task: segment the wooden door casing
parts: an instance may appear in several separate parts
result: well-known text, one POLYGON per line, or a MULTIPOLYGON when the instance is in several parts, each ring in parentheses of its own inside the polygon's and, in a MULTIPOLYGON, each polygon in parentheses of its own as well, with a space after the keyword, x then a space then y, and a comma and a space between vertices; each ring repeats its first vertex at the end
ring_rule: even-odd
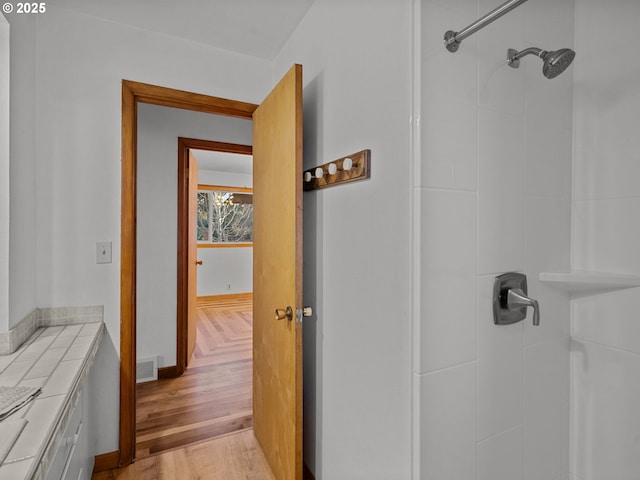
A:
MULTIPOLYGON (((121 141, 122 145, 121 168, 120 307, 120 358, 119 451, 109 452, 100 457, 101 469, 127 465, 133 462, 135 457, 136 355, 136 247, 137 123, 137 103, 146 103, 207 113, 250 119, 258 105, 239 101, 205 95, 127 80, 122 80, 122 120, 121 141)), ((187 200, 178 197, 179 211, 181 202, 187 200)), ((186 228, 183 223, 179 223, 178 228, 186 228)), ((183 254, 179 246, 179 255, 183 254)))

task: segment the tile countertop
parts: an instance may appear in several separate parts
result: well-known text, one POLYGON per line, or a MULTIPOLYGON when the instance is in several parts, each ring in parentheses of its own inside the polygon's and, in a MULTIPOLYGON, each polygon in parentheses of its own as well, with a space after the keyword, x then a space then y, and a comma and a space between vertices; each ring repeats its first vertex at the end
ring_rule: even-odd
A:
MULTIPOLYGON (((78 400, 81 384, 88 373, 97 352, 104 330, 104 324, 100 322, 91 323, 53 326, 38 329, 15 353, 0 357, 0 385, 12 386, 21 385, 42 387, 42 393, 33 401, 6 419, 8 421, 23 418, 27 420, 27 424, 0 467, 0 480, 36 479, 44 478, 50 460, 55 451, 65 426, 78 400)), ((0 422, 0 436, 2 431, 2 422, 0 422)))

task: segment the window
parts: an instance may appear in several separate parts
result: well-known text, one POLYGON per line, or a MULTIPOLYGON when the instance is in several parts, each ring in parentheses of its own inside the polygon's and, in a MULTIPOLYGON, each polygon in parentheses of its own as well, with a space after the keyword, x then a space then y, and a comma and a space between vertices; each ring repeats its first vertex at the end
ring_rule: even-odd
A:
POLYGON ((199 185, 197 197, 197 239, 199 246, 244 246, 253 242, 253 199, 252 190, 248 188, 209 186, 199 185))

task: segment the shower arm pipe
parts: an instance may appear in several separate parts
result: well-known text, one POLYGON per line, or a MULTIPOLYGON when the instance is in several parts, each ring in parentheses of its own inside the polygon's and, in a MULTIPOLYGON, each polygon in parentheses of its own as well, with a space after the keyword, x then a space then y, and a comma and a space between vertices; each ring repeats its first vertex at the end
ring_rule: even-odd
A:
POLYGON ((444 34, 445 46, 449 52, 456 52, 458 49, 461 42, 468 37, 484 27, 527 1, 528 0, 509 0, 484 16, 472 24, 457 32, 450 30, 444 34))
POLYGON ((533 47, 529 47, 519 52, 514 49, 509 49, 507 63, 514 68, 518 68, 520 59, 527 55, 535 55, 541 58, 543 58, 548 52, 539 48, 533 47))

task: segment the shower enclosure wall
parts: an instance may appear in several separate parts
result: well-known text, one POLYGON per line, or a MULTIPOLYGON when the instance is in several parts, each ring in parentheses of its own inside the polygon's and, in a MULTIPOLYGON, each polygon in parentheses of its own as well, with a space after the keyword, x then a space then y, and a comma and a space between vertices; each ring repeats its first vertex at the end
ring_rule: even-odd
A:
POLYGON ((460 2, 416 0, 415 98, 420 120, 416 133, 414 198, 417 269, 414 280, 416 351, 414 362, 415 415, 419 422, 415 434, 415 478, 434 480, 590 480, 639 478, 640 454, 640 329, 635 306, 640 300, 640 257, 636 251, 640 242, 640 136, 640 67, 619 46, 633 44, 634 27, 640 22, 640 1, 536 0, 520 6, 464 42, 454 56, 442 48, 442 29, 468 24, 500 3, 490 0, 460 2), (492 278, 509 270, 527 273, 530 295, 540 301, 541 327, 533 327, 530 320, 509 326, 494 326, 491 311, 492 278), (540 76, 538 61, 523 62, 516 71, 504 63, 505 47, 521 50, 539 45, 571 47, 578 53, 572 67, 552 81, 540 76), (591 272, 605 272, 604 283, 598 284, 591 272))
MULTIPOLYGON (((577 52, 574 74, 574 107, 573 220, 572 263, 575 269, 626 274, 640 274, 640 181, 640 61, 619 46, 636 44, 634 32, 640 22, 640 2, 624 0, 602 2, 575 0, 575 45, 577 52), (607 31, 618 31, 613 39, 607 31)), ((571 391, 571 480, 640 479, 640 332, 637 306, 640 301, 640 288, 630 288, 613 291, 598 291, 591 295, 575 294, 572 304, 571 391)), ((622 276, 633 286, 638 280, 622 276)))
POLYGON ((565 480, 569 479, 570 327, 570 294, 537 280, 541 272, 569 271, 571 242, 571 194, 573 66, 551 81, 540 74, 540 60, 522 61, 519 70, 507 66, 506 48, 522 49, 534 46, 574 48, 574 5, 572 0, 539 0, 527 2, 466 39, 454 55, 443 47, 442 35, 446 29, 466 25, 497 6, 496 0, 454 2, 443 0, 416 0, 415 98, 420 120, 416 135, 414 202, 416 229, 416 258, 421 258, 415 281, 415 336, 418 340, 414 362, 415 419, 419 419, 415 434, 415 479, 442 480, 565 480), (496 327, 492 314, 492 293, 494 276, 512 271, 527 273, 529 295, 540 302, 540 326, 533 326, 530 312, 525 322, 496 327))

